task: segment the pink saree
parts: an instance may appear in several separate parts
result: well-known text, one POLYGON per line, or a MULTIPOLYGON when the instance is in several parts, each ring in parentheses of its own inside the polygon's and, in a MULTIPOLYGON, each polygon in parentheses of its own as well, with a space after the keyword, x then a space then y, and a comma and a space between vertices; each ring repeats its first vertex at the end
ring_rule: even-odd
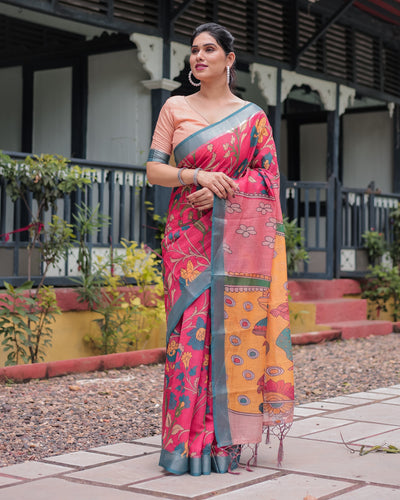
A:
MULTIPOLYGON (((160 466, 173 473, 209 474, 211 467, 221 473, 238 466, 238 456, 243 445, 253 445, 253 451, 262 439, 263 430, 272 431, 280 440, 279 462, 282 457, 282 440, 291 426, 294 403, 293 367, 288 311, 285 242, 279 198, 279 174, 271 129, 264 112, 257 106, 250 103, 221 121, 193 133, 175 147, 174 153, 177 166, 224 172, 238 181, 239 190, 234 197, 224 200, 215 197, 213 210, 202 212, 192 209, 186 198, 196 187, 192 185, 173 189, 164 239, 162 244, 167 322, 167 344, 160 466)), ((153 160, 164 153, 152 150, 153 160)))

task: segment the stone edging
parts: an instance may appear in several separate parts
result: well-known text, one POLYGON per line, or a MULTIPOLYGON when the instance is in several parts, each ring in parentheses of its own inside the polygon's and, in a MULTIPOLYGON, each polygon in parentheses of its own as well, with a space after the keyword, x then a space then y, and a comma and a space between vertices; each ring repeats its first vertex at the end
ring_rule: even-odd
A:
POLYGON ((23 382, 22 381, 33 379, 43 379, 75 373, 80 373, 113 369, 128 367, 134 367, 143 364, 153 364, 160 363, 165 361, 166 352, 165 348, 152 349, 119 353, 74 359, 32 364, 0 367, 0 381, 11 380, 23 382))

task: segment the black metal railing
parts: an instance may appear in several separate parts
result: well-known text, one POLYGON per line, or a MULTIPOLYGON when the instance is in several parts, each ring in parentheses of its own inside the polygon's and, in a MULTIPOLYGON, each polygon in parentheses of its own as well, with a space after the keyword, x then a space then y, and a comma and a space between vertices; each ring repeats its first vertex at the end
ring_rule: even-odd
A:
POLYGON ((296 220, 298 225, 302 229, 304 240, 304 246, 309 255, 309 261, 303 264, 292 277, 325 278, 332 278, 334 270, 333 263, 333 233, 328 229, 334 225, 334 213, 333 209, 335 187, 333 178, 327 182, 315 182, 289 181, 282 178, 281 187, 281 201, 283 214, 290 220, 296 220))
MULTIPOLYGON (((83 189, 75 192, 58 201, 56 213, 69 223, 73 223, 73 216, 78 205, 86 204, 92 210, 98 205, 100 213, 109 217, 110 223, 88 239, 87 244, 93 253, 102 254, 109 251, 111 245, 116 249, 121 246, 121 240, 148 242, 153 232, 149 225, 145 202, 148 197, 149 188, 146 182, 145 166, 106 163, 79 159, 71 159, 71 164, 90 169, 90 183, 83 189)), ((0 279, 16 284, 26 280, 26 248, 28 244, 28 231, 17 232, 29 224, 28 210, 19 199, 14 204, 7 195, 4 179, 0 178, 0 279)), ((51 269, 46 280, 48 284, 63 285, 71 284, 68 277, 76 275, 76 249, 71 249, 61 264, 51 269)), ((42 271, 37 255, 34 265, 33 279, 38 279, 42 271)), ((25 154, 5 152, 17 160, 26 158, 25 154)), ((54 211, 47 211, 44 218, 45 225, 50 221, 54 211)), ((29 205, 34 208, 36 202, 28 195, 29 205)))
POLYGON ((342 248, 354 248, 359 249, 363 248, 363 240, 362 235, 367 231, 377 231, 385 236, 386 241, 391 242, 393 236, 391 228, 390 217, 391 212, 398 207, 400 200, 400 194, 386 194, 370 190, 342 188, 340 193, 341 199, 341 212, 342 228, 341 235, 342 248))
POLYGON ((390 244, 393 240, 393 226, 391 222, 391 213, 398 208, 400 201, 400 194, 394 193, 383 193, 376 191, 373 185, 366 189, 359 189, 341 188, 337 193, 337 231, 337 251, 338 257, 336 273, 338 277, 360 277, 366 274, 367 268, 369 263, 364 248, 364 241, 363 234, 368 231, 375 231, 384 235, 385 240, 390 244))
MULTIPOLYGON (((368 230, 382 232, 388 242, 392 241, 391 212, 400 205, 400 194, 382 193, 376 191, 373 186, 366 189, 343 188, 333 176, 326 182, 287 181, 282 175, 281 184, 281 201, 283 214, 290 220, 296 220, 303 233, 305 247, 310 257, 309 261, 303 263, 292 277, 297 278, 322 278, 327 279, 349 276, 364 276, 366 269, 362 235, 368 230)), ((110 224, 89 239, 87 243, 94 255, 108 253, 111 245, 117 253, 122 239, 153 244, 155 232, 145 202, 154 200, 154 189, 149 187, 146 181, 145 167, 74 159, 70 163, 91 169, 90 182, 86 187, 59 201, 57 205, 57 214, 68 222, 73 222, 73 215, 77 205, 84 203, 91 209, 99 205, 99 212, 110 217, 110 224)), ((14 204, 6 194, 4 181, 0 176, 0 278, 16 285, 26 280, 26 251, 29 235, 25 232, 15 232, 29 224, 28 212, 19 199, 14 204)), ((51 269, 46 283, 62 286, 71 284, 70 277, 77 275, 76 260, 77 248, 72 248, 60 265, 51 269)), ((38 254, 34 263, 33 279, 39 280, 42 271, 38 254)), ((7 153, 14 158, 23 160, 26 155, 18 153, 7 153)), ((52 212, 45 213, 45 224, 51 221, 52 212)), ((31 196, 29 203, 34 207, 35 202, 31 196)))

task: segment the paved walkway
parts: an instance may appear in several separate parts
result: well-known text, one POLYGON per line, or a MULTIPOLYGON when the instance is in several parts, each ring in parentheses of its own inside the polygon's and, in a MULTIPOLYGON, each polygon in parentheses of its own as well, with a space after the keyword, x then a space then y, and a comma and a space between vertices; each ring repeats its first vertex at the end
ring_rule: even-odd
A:
POLYGON ((38 462, 29 462, 0 468, 0 500, 121 500, 190 499, 198 500, 212 498, 219 500, 302 500, 308 495, 316 499, 365 500, 398 500, 400 496, 400 454, 374 452, 361 456, 358 452, 361 446, 390 445, 400 447, 400 384, 392 387, 338 397, 297 407, 295 422, 285 442, 285 457, 281 468, 276 467, 277 440, 259 448, 258 465, 250 472, 242 468, 239 475, 228 474, 197 477, 166 475, 157 464, 160 441, 159 437, 140 439, 132 443, 121 443, 49 458, 38 462), (357 451, 353 453, 343 445, 341 434, 348 445, 357 451))

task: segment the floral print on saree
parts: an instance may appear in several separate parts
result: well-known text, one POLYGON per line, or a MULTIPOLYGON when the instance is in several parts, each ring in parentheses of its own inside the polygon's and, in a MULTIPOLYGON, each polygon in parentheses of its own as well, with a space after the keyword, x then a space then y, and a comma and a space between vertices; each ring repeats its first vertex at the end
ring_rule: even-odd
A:
MULTIPOLYGON (((202 212, 192 209, 186 198, 196 187, 192 185, 175 188, 171 197, 163 247, 165 298, 167 317, 167 349, 160 465, 177 475, 189 471, 195 475, 210 473, 210 466, 220 472, 236 467, 241 446, 258 446, 264 430, 271 430, 282 441, 292 422, 294 399, 293 372, 288 311, 285 242, 279 199, 279 174, 271 129, 264 112, 254 104, 248 104, 232 115, 191 135, 173 150, 178 167, 199 168, 210 171, 222 171, 237 180, 239 188, 234 197, 224 200, 215 197, 213 210, 202 212)), ((280 445, 279 460, 283 456, 280 445)))

